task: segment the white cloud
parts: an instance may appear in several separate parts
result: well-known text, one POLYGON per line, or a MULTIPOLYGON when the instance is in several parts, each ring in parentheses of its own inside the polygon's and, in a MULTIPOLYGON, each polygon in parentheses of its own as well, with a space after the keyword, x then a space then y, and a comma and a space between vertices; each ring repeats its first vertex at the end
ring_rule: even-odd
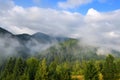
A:
POLYGON ((120 40, 119 42, 120 36, 119 38, 120 34, 119 33, 120 29, 119 25, 120 25, 119 21, 120 19, 119 14, 120 16, 120 10, 118 10, 110 12, 105 13, 101 13, 93 9, 89 9, 87 14, 88 15, 84 16, 84 20, 85 22, 84 27, 80 28, 80 31, 77 32, 80 32, 80 35, 81 33, 84 41, 93 45, 93 44, 96 45, 107 47, 119 50, 120 48, 119 49, 120 40))
POLYGON ((102 15, 97 11, 92 8, 88 10, 87 14, 86 15, 85 18, 88 18, 86 19, 88 21, 90 20, 91 21, 91 20, 98 21, 98 20, 101 20, 103 18, 102 15), (88 19, 89 18, 89 19, 88 19))
POLYGON ((22 28, 17 26, 11 26, 11 28, 10 28, 13 33, 21 34, 22 33, 27 33, 31 34, 32 33, 36 33, 34 31, 26 27, 22 28))
POLYGON ((60 2, 59 1, 58 6, 64 9, 71 8, 79 7, 79 6, 90 3, 91 2, 93 1, 91 0, 68 0, 65 2, 60 2))
MULTIPOLYGON (((11 31, 15 33, 29 33, 31 34, 37 32, 42 32, 53 35, 61 35, 73 37, 81 38, 84 42, 89 44, 102 46, 112 48, 119 50, 120 50, 120 45, 119 47, 120 41, 119 41, 120 39, 120 26, 119 28, 120 22, 120 10, 113 11, 105 13, 102 13, 93 9, 89 9, 86 15, 81 15, 80 13, 74 12, 74 13, 67 11, 60 11, 52 9, 47 9, 35 7, 26 8, 20 7, 22 6, 13 5, 10 9, 8 6, 8 8, 6 7, 5 13, 0 15, 0 26, 11 31)), ((0 13, 4 11, 1 8, 0 13)), ((12 4, 14 4, 13 2, 12 4)))
MULTIPOLYGON (((66 34, 67 35, 72 30, 74 30, 74 28, 72 29, 72 26, 76 25, 77 28, 77 23, 78 25, 80 20, 81 22, 82 15, 78 13, 72 13, 65 11, 58 11, 51 9, 45 9, 36 7, 26 8, 26 9, 19 6, 16 6, 10 10, 5 14, 9 14, 5 16, 3 20, 0 20, 3 26, 9 26, 9 29, 12 30, 14 30, 11 28, 13 28, 12 26, 18 27, 16 32, 16 29, 14 32, 18 33, 18 28, 19 29, 23 30, 24 31, 26 31, 26 30, 25 28, 27 28, 32 30, 34 31, 28 31, 26 32, 35 32, 39 31, 41 32, 45 32, 49 34, 62 35, 66 34)), ((19 31, 20 33, 21 31, 19 30, 19 31)))

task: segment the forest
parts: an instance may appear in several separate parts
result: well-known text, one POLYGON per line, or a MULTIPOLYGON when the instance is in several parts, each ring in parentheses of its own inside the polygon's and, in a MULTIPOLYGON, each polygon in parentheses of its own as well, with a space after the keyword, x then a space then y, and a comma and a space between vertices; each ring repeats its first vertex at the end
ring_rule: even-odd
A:
POLYGON ((5 61, 7 62, 1 65, 3 66, 0 66, 0 80, 119 80, 120 78, 120 67, 119 69, 120 63, 120 59, 116 59, 111 55, 110 54, 103 60, 88 60, 78 61, 78 60, 70 62, 70 61, 59 62, 61 61, 57 58, 54 60, 50 62, 48 62, 45 58, 41 59, 36 58, 34 57, 30 57, 26 59, 20 58, 16 58, 12 57, 5 61))

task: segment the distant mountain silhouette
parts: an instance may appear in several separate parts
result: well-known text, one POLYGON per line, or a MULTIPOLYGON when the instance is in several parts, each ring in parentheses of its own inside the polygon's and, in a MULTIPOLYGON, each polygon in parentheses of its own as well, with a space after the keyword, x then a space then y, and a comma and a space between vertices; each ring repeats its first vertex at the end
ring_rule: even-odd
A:
POLYGON ((23 42, 21 41, 26 42, 32 39, 36 40, 41 43, 51 43, 52 41, 56 41, 60 42, 68 39, 70 38, 60 37, 55 37, 39 32, 38 32, 32 35, 26 34, 16 34, 18 35, 13 34, 10 32, 0 27, 0 36, 4 37, 8 37, 9 36, 10 38, 10 35, 12 39, 13 38, 18 39, 18 41, 23 42))

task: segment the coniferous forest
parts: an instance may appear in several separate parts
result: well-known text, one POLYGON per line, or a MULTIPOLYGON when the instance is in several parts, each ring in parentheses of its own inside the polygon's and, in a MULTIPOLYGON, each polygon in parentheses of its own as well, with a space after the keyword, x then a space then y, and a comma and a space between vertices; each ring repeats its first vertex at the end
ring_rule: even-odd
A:
POLYGON ((70 62, 68 61, 60 62, 58 58, 50 62, 48 62, 45 58, 41 59, 38 59, 34 57, 31 57, 26 59, 18 58, 14 58, 12 57, 7 60, 6 63, 2 64, 2 66, 0 66, 0 80, 119 80, 120 78, 120 67, 119 69, 120 63, 120 59, 113 59, 115 58, 111 55, 109 55, 103 60, 92 60, 84 61, 86 60, 80 61, 76 61, 70 62))

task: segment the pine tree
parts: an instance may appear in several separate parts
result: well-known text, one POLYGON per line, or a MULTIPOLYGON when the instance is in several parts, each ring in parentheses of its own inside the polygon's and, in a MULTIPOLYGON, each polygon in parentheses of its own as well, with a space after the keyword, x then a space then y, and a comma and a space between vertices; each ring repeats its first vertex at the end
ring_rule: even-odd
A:
POLYGON ((96 68, 93 62, 91 62, 93 61, 89 62, 86 66, 84 73, 84 76, 85 80, 99 80, 98 70, 96 68))

